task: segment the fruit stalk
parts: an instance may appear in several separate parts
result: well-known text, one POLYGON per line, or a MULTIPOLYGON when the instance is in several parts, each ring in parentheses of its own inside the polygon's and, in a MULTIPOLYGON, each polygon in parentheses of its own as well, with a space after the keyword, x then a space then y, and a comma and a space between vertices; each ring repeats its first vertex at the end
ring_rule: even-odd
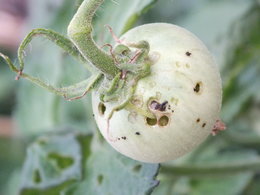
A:
POLYGON ((80 6, 78 10, 74 16, 68 27, 68 35, 83 56, 88 60, 98 69, 109 79, 114 78, 120 70, 116 65, 113 58, 109 55, 100 49, 94 41, 92 37, 92 20, 95 13, 98 7, 102 4, 104 0, 85 0, 80 6))

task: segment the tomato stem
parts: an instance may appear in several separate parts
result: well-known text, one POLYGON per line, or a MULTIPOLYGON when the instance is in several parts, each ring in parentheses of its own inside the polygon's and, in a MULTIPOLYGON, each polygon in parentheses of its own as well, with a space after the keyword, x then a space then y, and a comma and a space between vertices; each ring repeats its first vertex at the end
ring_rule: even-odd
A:
POLYGON ((117 75, 120 70, 116 65, 112 56, 111 56, 106 53, 101 49, 97 45, 94 41, 92 35, 92 23, 93 17, 98 7, 102 4, 104 0, 85 0, 80 6, 78 10, 74 16, 68 27, 68 35, 83 56, 88 60, 98 69, 109 79, 113 79, 117 75))

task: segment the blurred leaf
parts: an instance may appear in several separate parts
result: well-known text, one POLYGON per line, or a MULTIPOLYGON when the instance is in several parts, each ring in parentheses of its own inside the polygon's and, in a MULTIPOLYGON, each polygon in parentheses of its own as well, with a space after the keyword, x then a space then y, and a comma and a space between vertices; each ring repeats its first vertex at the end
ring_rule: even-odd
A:
POLYGON ((27 157, 23 167, 21 189, 22 194, 29 194, 39 192, 48 192, 52 193, 57 190, 60 191, 64 187, 82 178, 82 163, 84 158, 88 156, 89 152, 86 153, 81 150, 89 151, 89 148, 91 136, 76 135, 72 133, 67 134, 56 135, 41 137, 34 142, 27 150, 27 157), (84 139, 84 140, 88 145, 82 146, 80 139, 84 139), (84 157, 83 154, 87 155, 84 157))
POLYGON ((97 16, 94 21, 96 39, 97 39, 98 43, 102 44, 106 43, 110 43, 112 39, 111 35, 104 25, 107 24, 111 26, 116 35, 120 36, 120 35, 128 30, 133 27, 140 16, 150 9, 157 1, 158 0, 106 0, 102 6, 102 8, 97 12, 97 16))
POLYGON ((246 189, 244 190, 243 194, 250 195, 258 195, 260 191, 260 178, 259 174, 255 176, 254 180, 250 182, 246 189))
POLYGON ((244 17, 237 22, 233 31, 233 43, 230 50, 226 68, 224 72, 224 77, 227 81, 224 89, 223 110, 223 116, 225 121, 229 122, 236 116, 241 112, 245 104, 249 101, 251 97, 258 93, 260 84, 260 57, 259 59, 260 51, 260 39, 259 35, 260 31, 260 4, 255 4, 247 13, 244 17))
POLYGON ((79 195, 92 194, 104 194, 123 195, 136 194, 134 195, 150 194, 154 188, 158 185, 159 182, 155 180, 155 175, 156 177, 159 168, 159 164, 150 164, 138 162, 125 157, 120 154, 112 149, 107 143, 101 143, 97 141, 93 144, 92 154, 85 163, 85 177, 83 181, 69 189, 64 194, 75 194, 79 195))
POLYGON ((14 101, 14 92, 15 84, 17 84, 17 82, 15 82, 13 75, 5 63, 1 63, 2 58, 0 61, 0 114, 10 114, 13 107, 14 101))
POLYGON ((235 175, 222 177, 216 178, 204 178, 196 180, 192 180, 191 183, 192 186, 190 194, 193 195, 207 194, 214 195, 219 195, 220 193, 223 195, 235 195, 240 194, 241 191, 245 188, 252 178, 252 174, 248 173, 242 173, 244 174, 239 174, 235 175))
MULTIPOLYGON (((38 87, 33 85, 27 81, 21 79, 18 94, 18 105, 15 113, 19 128, 26 134, 37 134, 40 132, 52 129, 58 126, 74 126, 83 130, 88 129, 86 111, 83 102, 80 101, 68 103, 64 100, 38 87), (68 113, 77 113, 74 117, 69 120, 66 114, 62 113, 66 111, 68 113)), ((32 46, 27 51, 27 57, 25 63, 25 71, 35 76, 38 76, 52 84, 58 86, 62 83, 66 84, 82 80, 87 76, 86 72, 83 67, 73 60, 62 53, 58 48, 48 41, 44 42, 40 39, 32 41, 32 46)), ((59 32, 66 32, 67 26, 74 13, 75 3, 76 2, 68 0, 60 1, 51 1, 31 0, 29 2, 30 8, 29 22, 32 28, 42 27, 47 26, 59 32)))
POLYGON ((17 195, 19 191, 19 187, 21 180, 21 169, 19 168, 17 169, 13 169, 11 173, 6 177, 5 176, 6 184, 2 186, 1 187, 1 194, 6 195, 17 195))
MULTIPOLYGON (((215 176, 207 177, 195 178, 190 180, 190 186, 191 184, 190 193, 191 195, 202 194, 218 195, 220 192, 224 195, 236 195, 240 193, 246 187, 253 177, 255 171, 242 172, 235 174, 227 174, 222 176, 218 176, 214 177, 215 176)), ((260 159, 256 151, 233 147, 225 144, 219 140, 215 139, 214 143, 209 146, 201 153, 193 157, 190 163, 194 162, 194 164, 203 164, 221 165, 230 164, 230 165, 243 162, 247 163, 253 161, 255 162, 260 160, 260 159)))
MULTIPOLYGON (((0 137, 0 194, 15 194, 17 193, 18 187, 17 185, 12 186, 12 189, 9 189, 16 192, 16 193, 5 193, 10 186, 7 186, 10 184, 9 180, 12 176, 14 174, 17 176, 16 179, 11 179, 17 181, 20 177, 15 174, 16 170, 21 168, 21 165, 24 159, 25 152, 26 148, 26 141, 22 139, 17 137, 15 138, 8 137, 4 138, 5 137, 0 137)), ((19 182, 14 182, 17 183, 19 182)))
MULTIPOLYGON (((212 195, 220 193, 224 195, 235 195, 245 188, 253 177, 255 171, 245 171, 240 173, 232 174, 227 171, 227 173, 222 175, 216 173, 211 175, 210 170, 207 174, 202 172, 200 174, 199 170, 195 172, 186 173, 184 177, 179 174, 174 174, 174 172, 167 172, 163 170, 166 165, 162 165, 162 175, 159 175, 162 179, 165 178, 167 182, 172 177, 171 192, 173 194, 208 194, 212 195), (185 182, 183 184, 183 178, 186 178, 185 182), (187 176, 191 177, 187 180, 187 176)), ((192 167, 197 165, 201 167, 205 166, 206 167, 210 165, 218 166, 233 165, 237 163, 258 162, 260 159, 256 151, 252 150, 238 148, 228 144, 224 142, 219 138, 215 139, 210 139, 203 147, 199 148, 178 162, 173 164, 180 167, 183 166, 188 166, 192 167)), ((212 169, 212 173, 215 171, 212 169)), ((169 167, 172 165, 167 165, 169 167)))

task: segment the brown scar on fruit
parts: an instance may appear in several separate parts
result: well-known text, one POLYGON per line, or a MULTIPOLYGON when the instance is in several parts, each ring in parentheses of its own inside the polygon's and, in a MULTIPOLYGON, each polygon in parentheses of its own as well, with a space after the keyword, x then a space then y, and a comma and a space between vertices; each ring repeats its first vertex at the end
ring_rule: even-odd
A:
POLYGON ((203 123, 202 125, 203 129, 206 125, 206 123, 203 123))
POLYGON ((197 123, 200 122, 200 118, 199 117, 196 121, 197 123))
POLYGON ((226 128, 226 127, 225 123, 220 120, 216 120, 216 122, 213 127, 211 134, 214 136, 218 134, 220 131, 224 131, 226 128))

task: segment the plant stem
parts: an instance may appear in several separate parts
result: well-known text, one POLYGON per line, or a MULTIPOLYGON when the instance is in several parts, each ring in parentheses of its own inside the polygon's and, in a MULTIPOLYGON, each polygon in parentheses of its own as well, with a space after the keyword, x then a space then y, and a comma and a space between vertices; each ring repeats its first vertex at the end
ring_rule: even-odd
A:
POLYGON ((260 159, 259 161, 247 162, 242 162, 230 164, 212 165, 183 165, 163 166, 161 168, 161 173, 166 175, 179 176, 202 176, 223 175, 228 175, 233 174, 250 171, 255 171, 260 170, 260 159))
POLYGON ((81 5, 76 13, 73 18, 68 27, 68 35, 81 53, 84 57, 88 60, 105 75, 110 79, 114 78, 120 70, 115 64, 114 59, 109 55, 99 48, 94 41, 91 34, 92 32, 92 20, 95 13, 98 7, 102 4, 104 0, 85 0, 81 5))

